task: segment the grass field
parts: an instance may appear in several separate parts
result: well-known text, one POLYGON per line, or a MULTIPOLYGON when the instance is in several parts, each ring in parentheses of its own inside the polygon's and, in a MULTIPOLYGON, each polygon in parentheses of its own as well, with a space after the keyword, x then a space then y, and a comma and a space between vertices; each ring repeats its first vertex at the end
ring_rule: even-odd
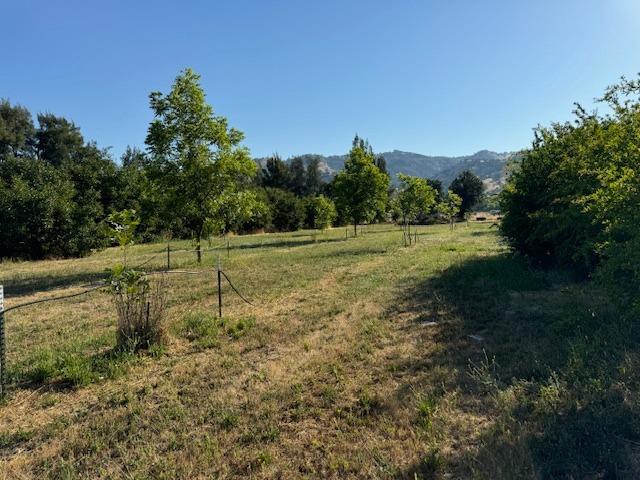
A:
MULTIPOLYGON (((233 237, 229 252, 221 250, 222 266, 237 286, 256 306, 249 306, 224 286, 224 320, 218 321, 214 271, 216 253, 207 251, 199 268, 192 252, 173 253, 171 267, 200 272, 196 275, 170 274, 166 280, 169 287, 168 345, 144 355, 115 353, 115 312, 109 295, 101 293, 29 307, 6 314, 11 391, 0 411, 0 478, 556 478, 631 478, 638 474, 638 406, 637 353, 614 344, 624 340, 624 327, 608 330, 615 311, 598 291, 561 273, 536 271, 508 253, 488 224, 471 222, 450 231, 447 226, 419 227, 418 244, 403 248, 401 230, 391 225, 368 226, 358 238, 345 239, 345 229, 233 237)), ((80 291, 120 257, 116 248, 83 259, 0 264, 0 283, 5 285, 7 307, 27 301, 80 291)), ((133 246, 129 261, 160 269, 166 262, 162 244, 133 246)), ((174 242, 172 248, 192 248, 189 242, 174 242)))

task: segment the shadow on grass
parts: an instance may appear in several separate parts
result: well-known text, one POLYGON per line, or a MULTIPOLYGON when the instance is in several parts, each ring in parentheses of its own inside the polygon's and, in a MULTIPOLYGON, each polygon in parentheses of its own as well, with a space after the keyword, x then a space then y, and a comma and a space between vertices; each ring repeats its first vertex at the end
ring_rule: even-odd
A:
MULTIPOLYGON (((316 238, 316 241, 311 238, 307 240, 294 240, 270 241, 262 243, 230 244, 229 250, 233 251, 234 250, 255 249, 257 248, 261 249, 278 248, 288 248, 304 246, 312 244, 318 244, 340 242, 345 240, 342 238, 316 238)), ((299 237, 313 237, 310 235, 300 235, 299 237)), ((219 251, 226 251, 226 247, 221 247, 219 251)))
POLYGON ((85 284, 89 284, 97 282, 105 277, 105 272, 82 272, 80 273, 52 273, 36 274, 27 278, 11 278, 0 281, 4 286, 5 295, 14 297, 31 295, 39 292, 43 292, 85 284))
MULTIPOLYGON (((640 478, 640 403, 640 382, 636 374, 640 359, 634 339, 640 338, 636 327, 619 316, 604 296, 591 285, 572 282, 564 272, 533 270, 522 260, 503 253, 497 256, 472 258, 449 267, 439 275, 407 291, 399 303, 405 312, 413 310, 420 322, 434 321, 438 324, 424 335, 441 346, 434 355, 409 360, 399 368, 414 372, 429 371, 440 368, 453 374, 441 379, 446 391, 461 390, 468 406, 492 421, 479 434, 476 451, 448 459, 461 477, 502 478, 640 478), (470 339, 469 335, 478 335, 482 340, 470 339)), ((433 458, 426 457, 422 462, 398 474, 398 478, 439 478, 433 458)), ((405 400, 412 387, 406 385, 398 389, 398 395, 405 400)))

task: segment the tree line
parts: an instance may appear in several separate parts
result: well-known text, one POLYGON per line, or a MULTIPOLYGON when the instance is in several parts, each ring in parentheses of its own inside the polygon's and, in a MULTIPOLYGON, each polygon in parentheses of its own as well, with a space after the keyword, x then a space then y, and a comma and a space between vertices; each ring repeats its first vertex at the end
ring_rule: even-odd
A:
POLYGON ((206 99, 198 74, 187 68, 177 76, 169 93, 151 92, 149 101, 154 117, 148 128, 144 151, 129 146, 117 163, 108 151, 85 139, 74 122, 48 113, 37 115, 35 121, 27 109, 3 99, 0 103, 0 258, 36 258, 81 256, 115 243, 105 220, 112 212, 134 211, 138 221, 136 234, 141 242, 164 237, 193 238, 198 252, 204 238, 229 232, 286 231, 307 228, 323 229, 333 225, 353 224, 355 235, 359 224, 393 219, 406 226, 438 216, 450 221, 464 215, 482 196, 482 182, 470 172, 463 172, 445 192, 440 181, 402 176, 399 188, 392 186, 384 158, 375 154, 368 141, 356 136, 342 170, 329 181, 323 180, 319 156, 307 155, 284 161, 277 154, 258 164, 243 145, 244 133, 228 125, 227 118, 216 114, 206 99))

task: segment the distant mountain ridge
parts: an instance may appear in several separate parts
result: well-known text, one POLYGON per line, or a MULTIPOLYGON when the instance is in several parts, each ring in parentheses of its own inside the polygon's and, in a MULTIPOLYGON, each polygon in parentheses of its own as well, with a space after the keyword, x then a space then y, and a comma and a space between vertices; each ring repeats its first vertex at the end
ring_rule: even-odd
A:
MULTIPOLYGON (((501 190, 506 182, 507 174, 507 165, 520 157, 520 152, 506 152, 500 153, 487 150, 481 150, 471 155, 455 157, 439 156, 429 156, 416 153, 395 150, 381 154, 386 160, 387 168, 394 182, 397 182, 397 174, 402 173, 413 176, 434 178, 442 181, 445 189, 459 173, 467 169, 471 171, 484 181, 487 193, 495 193, 501 190)), ((346 155, 336 155, 330 156, 307 154, 300 156, 307 160, 314 157, 320 159, 320 167, 324 177, 328 180, 343 168, 346 155)), ((260 163, 264 163, 264 159, 257 159, 260 163)))

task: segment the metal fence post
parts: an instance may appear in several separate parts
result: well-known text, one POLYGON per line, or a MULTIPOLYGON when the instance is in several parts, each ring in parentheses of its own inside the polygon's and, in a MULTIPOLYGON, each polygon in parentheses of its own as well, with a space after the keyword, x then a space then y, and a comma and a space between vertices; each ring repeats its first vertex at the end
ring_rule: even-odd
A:
POLYGON ((168 243, 167 246, 167 270, 170 270, 170 243, 168 243))
POLYGON ((217 280, 218 298, 218 302, 219 318, 222 318, 222 301, 221 280, 221 272, 220 257, 218 254, 217 267, 217 280))
POLYGON ((7 379, 6 370, 7 366, 6 361, 6 348, 5 325, 4 302, 4 295, 3 286, 0 284, 0 398, 4 398, 6 393, 6 377, 7 379))

